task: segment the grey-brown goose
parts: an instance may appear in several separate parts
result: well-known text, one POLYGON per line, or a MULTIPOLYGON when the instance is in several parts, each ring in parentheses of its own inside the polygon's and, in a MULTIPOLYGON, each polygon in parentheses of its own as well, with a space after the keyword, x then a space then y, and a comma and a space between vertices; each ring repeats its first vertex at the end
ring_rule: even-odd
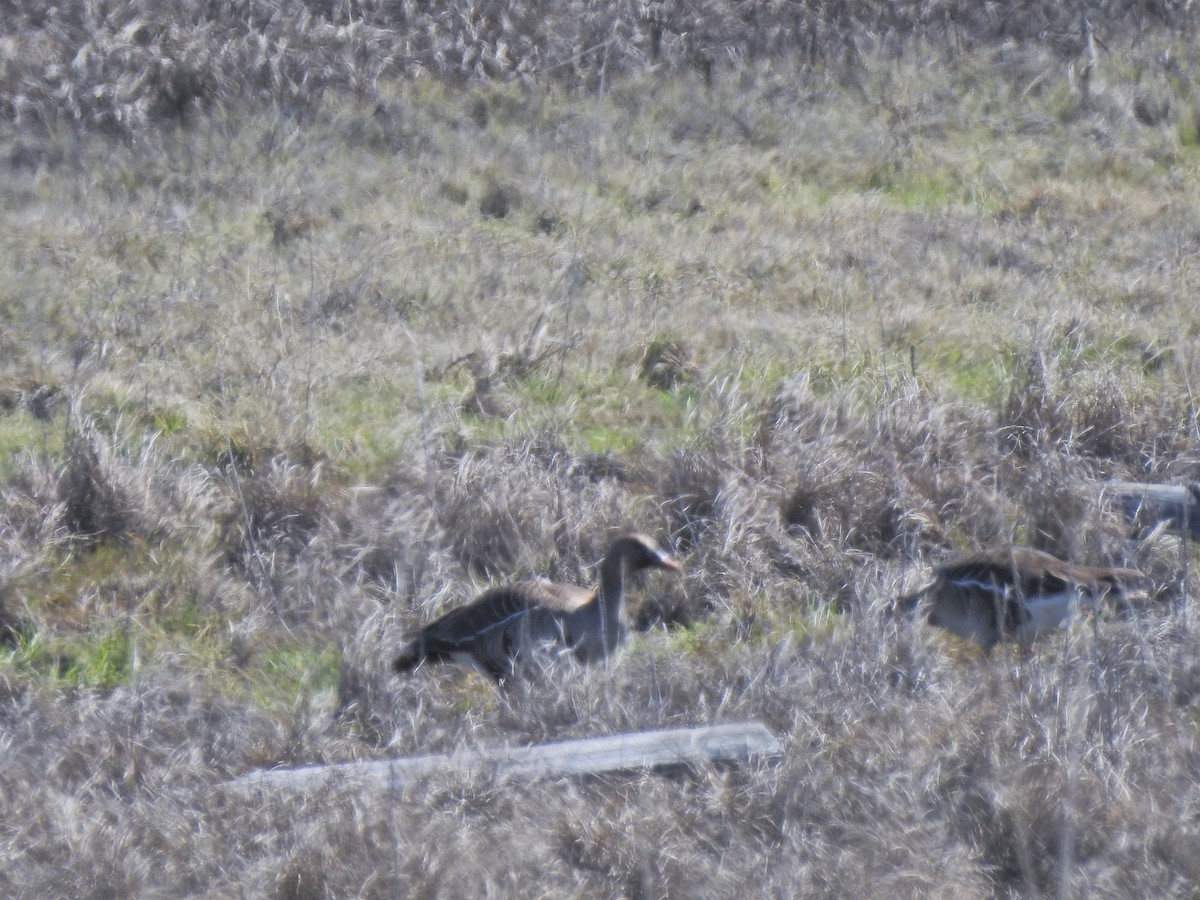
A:
POLYGON ((975 642, 988 654, 999 641, 1009 640, 1026 646, 1040 634, 1064 625, 1078 608, 1095 606, 1105 596, 1123 597, 1126 580, 1144 577, 1135 569, 1075 565, 1044 552, 1020 547, 1009 547, 965 556, 936 567, 932 584, 899 600, 900 607, 909 610, 926 601, 929 622, 975 642))
POLYGON ((454 662, 476 668, 500 683, 542 648, 557 653, 571 652, 585 663, 606 657, 624 637, 624 587, 627 574, 649 568, 679 571, 681 565, 644 534, 629 534, 618 539, 611 546, 600 568, 600 588, 593 589, 541 580, 520 582, 486 591, 474 601, 448 613, 428 625, 411 639, 392 664, 396 672, 410 672, 426 662, 454 662))

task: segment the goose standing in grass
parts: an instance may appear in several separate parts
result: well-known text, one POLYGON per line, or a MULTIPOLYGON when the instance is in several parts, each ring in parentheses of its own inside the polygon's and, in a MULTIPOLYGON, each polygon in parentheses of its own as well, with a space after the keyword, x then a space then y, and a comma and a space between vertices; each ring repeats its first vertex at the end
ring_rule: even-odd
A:
POLYGON ((1079 607, 1094 607, 1104 596, 1124 597, 1125 581, 1144 577, 1135 569, 1084 566, 1069 563, 1047 553, 1026 548, 1010 547, 966 556, 936 567, 932 584, 898 600, 901 610, 911 610, 926 601, 929 622, 979 644, 987 654, 1001 641, 1014 641, 1025 647, 1041 634, 1063 626, 1079 607))
POLYGON ((541 580, 520 582, 486 591, 473 602, 448 613, 423 628, 402 650, 392 665, 398 673, 410 672, 427 662, 453 662, 473 667, 501 683, 543 648, 557 654, 571 652, 584 663, 607 657, 624 637, 624 592, 626 575, 649 568, 679 571, 681 565, 644 534, 629 534, 614 541, 601 565, 598 590, 541 580))

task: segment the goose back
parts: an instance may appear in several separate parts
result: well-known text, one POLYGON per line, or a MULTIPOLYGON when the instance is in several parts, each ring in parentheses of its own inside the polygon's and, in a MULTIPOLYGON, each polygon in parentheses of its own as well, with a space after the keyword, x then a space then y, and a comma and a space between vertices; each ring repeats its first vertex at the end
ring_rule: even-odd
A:
POLYGON ((401 652, 392 665, 399 672, 409 672, 426 662, 456 662, 476 669, 501 682, 539 654, 559 655, 570 652, 583 663, 606 657, 624 637, 623 606, 624 579, 628 572, 646 568, 678 570, 680 565, 645 535, 624 536, 613 544, 601 567, 601 588, 593 589, 541 580, 524 581, 487 590, 473 602, 451 611, 423 628, 401 652))
POLYGON ((1141 573, 1132 569, 1084 566, 1070 563, 1045 552, 1025 548, 1011 547, 969 555, 936 567, 933 583, 909 599, 927 600, 929 622, 979 644, 987 652, 1004 639, 1027 645, 1045 632, 1061 627, 1080 608, 1091 608, 1107 594, 1121 595, 1125 580, 1141 577, 1141 573))

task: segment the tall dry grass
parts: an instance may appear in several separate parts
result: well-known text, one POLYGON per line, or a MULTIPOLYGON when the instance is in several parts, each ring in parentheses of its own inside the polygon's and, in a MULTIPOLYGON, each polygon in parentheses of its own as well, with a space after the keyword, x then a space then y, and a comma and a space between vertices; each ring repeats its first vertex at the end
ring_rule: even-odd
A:
MULTIPOLYGON (((6 3, 0 91, 2 118, 51 131, 81 125, 130 138, 150 122, 186 122, 210 110, 248 101, 270 101, 291 115, 305 115, 330 90, 375 99, 389 78, 427 74, 454 79, 544 78, 597 87, 653 65, 670 71, 695 72, 710 86, 721 70, 778 58, 806 69, 831 67, 857 82, 868 54, 920 57, 931 50, 956 56, 980 47, 1027 41, 1042 44, 1064 61, 1086 55, 1089 41, 1143 40, 1149 35, 1189 33, 1196 21, 1188 3, 1089 3, 1081 9, 1051 2, 985 7, 966 2, 885 4, 867 2, 755 4, 654 2, 609 4, 457 2, 432 6, 414 3, 253 2, 233 4, 174 0, 169 3, 85 3, 33 9, 19 2, 6 3)), ((1163 114, 1157 97, 1140 104, 1141 116, 1153 119, 1163 114)))

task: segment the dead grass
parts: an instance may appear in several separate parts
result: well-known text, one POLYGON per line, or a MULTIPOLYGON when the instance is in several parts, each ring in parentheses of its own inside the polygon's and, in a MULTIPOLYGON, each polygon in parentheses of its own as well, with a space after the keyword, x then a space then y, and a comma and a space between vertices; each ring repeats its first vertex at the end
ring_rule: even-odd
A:
POLYGON ((1025 4, 1021 16, 971 4, 934 16, 878 4, 729 9, 444 6, 432 11, 359 3, 353 22, 339 9, 245 5, 241 15, 182 3, 6 12, 13 37, 0 40, 0 213, 7 238, 0 254, 0 877, 6 896, 503 896, 1194 896, 1197 704, 1195 551, 1170 534, 1136 534, 1095 496, 1098 479, 1200 480, 1194 109, 1191 12, 1108 5, 1091 22, 1103 49, 1083 91, 1077 11, 1025 4), (632 526, 660 535, 686 563, 680 579, 636 585, 633 638, 617 660, 496 690, 452 669, 396 680, 385 663, 405 632, 499 580, 539 575, 587 584, 611 535, 632 526), (526 783, 433 779, 368 797, 335 787, 311 797, 238 796, 223 783, 249 769, 747 719, 763 718, 788 748, 776 765, 526 783), (1043 642, 1030 657, 979 654, 888 612, 944 554, 1007 540, 1150 574, 1149 598, 1043 642))

